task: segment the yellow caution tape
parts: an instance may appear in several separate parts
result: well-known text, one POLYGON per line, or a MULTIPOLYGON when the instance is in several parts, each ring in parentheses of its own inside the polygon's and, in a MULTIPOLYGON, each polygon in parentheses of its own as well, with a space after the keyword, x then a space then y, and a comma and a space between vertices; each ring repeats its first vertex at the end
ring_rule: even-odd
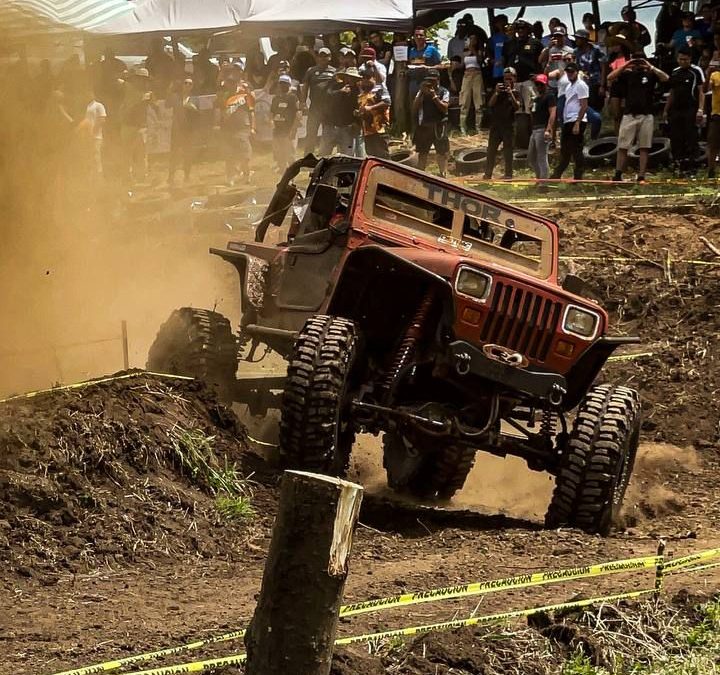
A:
POLYGON ((720 562, 706 564, 690 567, 682 567, 670 572, 671 576, 673 574, 682 573, 684 574, 707 570, 715 568, 720 567, 720 562))
POLYGON ((656 589, 646 589, 614 595, 594 598, 513 611, 496 614, 450 621, 446 622, 386 631, 339 639, 335 641, 335 645, 345 645, 394 637, 409 636, 437 631, 451 630, 457 628, 495 623, 543 612, 550 612, 583 607, 604 602, 611 602, 639 597, 645 594, 654 593, 656 589))
POLYGON ((509 203, 516 205, 542 203, 549 203, 556 204, 560 203, 591 202, 628 200, 663 199, 661 198, 673 199, 679 197, 708 197, 711 195, 704 193, 695 192, 691 193, 681 193, 653 194, 649 195, 641 194, 586 196, 549 198, 536 198, 509 200, 509 203))
POLYGON ((665 571, 684 567, 705 561, 711 559, 720 555, 720 548, 715 548, 688 555, 687 556, 667 561, 664 566, 665 571))
POLYGON ((607 361, 621 361, 632 360, 643 357, 649 357, 654 356, 654 352, 643 352, 639 353, 620 355, 616 355, 608 357, 607 361))
POLYGON ((192 662, 171 666, 157 668, 129 673, 126 675, 174 675, 178 674, 199 672, 216 669, 225 666, 238 665, 246 661, 247 657, 246 654, 238 654, 204 661, 192 662))
MULTIPOLYGON (((454 599, 512 589, 524 588, 579 579, 653 568, 660 562, 659 556, 648 556, 586 566, 526 574, 507 578, 434 589, 365 601, 341 606, 339 613, 340 617, 344 617, 429 602, 454 599)), ((158 657, 199 649, 209 644, 243 638, 246 630, 238 630, 225 634, 192 642, 176 647, 134 656, 55 674, 56 675, 88 675, 116 670, 126 665, 146 661, 158 657)))
POLYGON ((559 570, 526 574, 503 579, 493 580, 435 589, 354 603, 341 607, 339 616, 344 617, 402 606, 412 605, 427 602, 452 599, 490 593, 511 589, 523 588, 624 572, 655 568, 662 559, 657 556, 646 557, 623 560, 559 570))
MULTIPOLYGON (((608 257, 594 256, 560 256, 560 260, 604 262, 648 263, 663 264, 659 261, 653 260, 647 260, 640 258, 613 256, 608 257)), ((720 265, 720 261, 712 261, 680 259, 672 259, 673 263, 689 264, 705 266, 716 266, 720 265)))
POLYGON ((29 399, 44 394, 76 389, 84 388, 89 386, 138 377, 147 376, 181 380, 193 380, 193 377, 147 371, 139 371, 122 375, 92 380, 40 390, 12 396, 4 399, 0 399, 0 403, 21 399, 29 399))
MULTIPOLYGON (((153 659, 173 655, 187 651, 196 650, 209 645, 242 638, 245 634, 246 630, 239 630, 225 634, 198 640, 174 647, 159 650, 142 654, 127 657, 90 666, 64 671, 54 675, 91 675, 116 670, 128 665, 139 663, 153 659)), ((175 671, 179 672, 194 672, 192 671, 175 671)))
MULTIPOLYGON (((619 600, 636 598, 649 593, 654 593, 654 588, 625 593, 537 607, 495 614, 411 627, 337 639, 334 644, 339 646, 394 637, 405 637, 439 631, 445 631, 465 627, 497 623, 542 612, 551 612, 586 607, 594 604, 614 602, 619 600)), ((204 661, 193 662, 160 668, 132 672, 127 675, 172 675, 206 671, 226 665, 236 665, 246 660, 246 654, 238 654, 222 658, 204 661)))

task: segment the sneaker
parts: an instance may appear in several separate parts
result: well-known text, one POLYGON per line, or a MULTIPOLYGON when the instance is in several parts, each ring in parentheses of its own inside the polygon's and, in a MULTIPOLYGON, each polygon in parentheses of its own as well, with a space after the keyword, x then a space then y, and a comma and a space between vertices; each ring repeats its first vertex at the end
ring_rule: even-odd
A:
POLYGON ((612 181, 617 182, 621 182, 622 180, 622 172, 618 171, 615 171, 615 173, 613 176, 612 181))
POLYGON ((643 184, 643 185, 647 183, 646 179, 644 175, 638 175, 636 181, 639 184, 643 184))

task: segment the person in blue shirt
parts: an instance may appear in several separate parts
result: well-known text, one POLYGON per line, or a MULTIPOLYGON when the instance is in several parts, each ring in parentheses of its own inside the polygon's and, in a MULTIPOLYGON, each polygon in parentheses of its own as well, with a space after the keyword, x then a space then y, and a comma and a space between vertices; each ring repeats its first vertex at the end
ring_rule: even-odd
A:
POLYGON ((437 67, 441 62, 442 58, 438 49, 434 45, 427 43, 426 33, 424 27, 417 27, 414 32, 413 43, 408 52, 409 78, 409 90, 410 98, 413 99, 417 94, 423 81, 426 77, 428 70, 437 67))
POLYGON ((605 94, 602 84, 606 79, 607 64, 605 56, 598 47, 590 42, 590 31, 584 29, 578 29, 574 37, 577 43, 574 51, 575 59, 579 69, 584 74, 584 79, 590 90, 589 101, 589 106, 598 112, 603 109, 605 94))
POLYGON ((503 78, 503 72, 505 65, 503 55, 503 45, 510 39, 506 32, 508 17, 502 13, 494 17, 492 28, 492 34, 489 40, 489 56, 493 59, 492 68, 492 78, 495 83, 500 82, 503 78))
POLYGON ((694 27, 695 20, 693 14, 688 12, 683 15, 682 20, 682 27, 674 32, 670 41, 666 46, 670 48, 677 54, 679 49, 684 48, 690 50, 693 57, 693 63, 697 60, 702 42, 702 36, 699 30, 694 27))
POLYGON ((712 7, 709 3, 705 3, 700 7, 699 16, 695 21, 694 27, 700 32, 702 38, 705 43, 712 43, 713 33, 713 23, 712 18, 713 12, 712 7))

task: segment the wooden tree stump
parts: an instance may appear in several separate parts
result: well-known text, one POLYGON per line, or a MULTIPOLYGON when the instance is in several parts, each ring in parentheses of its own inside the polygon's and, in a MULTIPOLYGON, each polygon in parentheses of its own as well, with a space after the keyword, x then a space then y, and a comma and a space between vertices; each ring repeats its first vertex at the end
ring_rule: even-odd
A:
POLYGON ((328 675, 330 668, 353 533, 360 507, 363 490, 361 486, 332 477, 297 471, 285 471, 282 482, 279 507, 265 568, 259 600, 245 639, 248 657, 246 669, 247 675, 328 675))

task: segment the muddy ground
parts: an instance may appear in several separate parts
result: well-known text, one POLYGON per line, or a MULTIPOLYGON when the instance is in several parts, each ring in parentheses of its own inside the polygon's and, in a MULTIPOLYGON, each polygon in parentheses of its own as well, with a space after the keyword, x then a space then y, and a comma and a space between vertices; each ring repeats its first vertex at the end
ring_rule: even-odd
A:
MULTIPOLYGON (((239 628, 250 618, 259 586, 275 506, 276 478, 256 456, 264 449, 246 438, 243 427, 198 384, 139 377, 0 405, 0 553, 1 567, 0 672, 40 675, 239 628), (177 457, 178 429, 198 429, 250 484, 254 514, 239 521, 221 517, 213 486, 201 476, 193 476, 177 457)), ((367 492, 356 538, 346 596, 349 601, 520 573, 655 553, 658 538, 665 537, 672 556, 720 545, 720 514, 716 485, 720 474, 718 345, 720 277, 714 266, 678 263, 665 270, 666 248, 672 260, 715 260, 699 236, 720 244, 719 217, 705 204, 678 208, 671 200, 646 210, 616 202, 540 207, 562 227, 562 254, 600 260, 565 260, 566 268, 587 278, 611 313, 617 334, 640 334, 644 343, 631 350, 652 355, 611 364, 603 377, 632 384, 641 391, 645 409, 640 457, 627 500, 622 526, 606 539, 571 531, 545 532, 540 526, 552 485, 548 476, 526 470, 522 462, 480 457, 465 488, 445 511, 388 500, 374 438, 360 438, 352 463, 352 476, 366 484, 367 492)), ((118 370, 116 344, 48 356, 41 341, 75 343, 79 337, 112 334, 118 317, 127 318, 131 329, 131 365, 141 365, 155 329, 172 308, 185 304, 216 307, 238 320, 236 281, 222 263, 206 255, 207 245, 223 246, 230 230, 223 222, 199 222, 190 206, 196 195, 209 192, 206 179, 172 194, 156 188, 132 196, 103 221, 82 218, 74 227, 44 238, 20 264, 1 270, 26 286, 30 298, 5 298, 3 309, 13 320, 7 339, 19 353, 23 346, 37 348, 36 356, 11 356, 0 379, 3 394, 118 370)), ((518 607, 626 588, 616 576, 602 580, 520 591, 440 604, 431 603, 342 621, 343 635, 446 620, 471 613, 518 607)), ((446 654, 400 671, 409 673, 488 672, 479 655, 466 654, 473 632, 429 637, 421 651, 446 654)), ((383 666, 356 648, 337 657, 336 673, 383 673, 383 666)), ((669 579, 668 588, 717 589, 719 575, 711 572, 669 579)), ((240 643, 225 643, 198 656, 240 651, 240 643)), ((634 589, 653 584, 647 574, 625 577, 634 589)), ((25 231, 10 250, 19 253, 22 240, 39 240, 25 231)))

